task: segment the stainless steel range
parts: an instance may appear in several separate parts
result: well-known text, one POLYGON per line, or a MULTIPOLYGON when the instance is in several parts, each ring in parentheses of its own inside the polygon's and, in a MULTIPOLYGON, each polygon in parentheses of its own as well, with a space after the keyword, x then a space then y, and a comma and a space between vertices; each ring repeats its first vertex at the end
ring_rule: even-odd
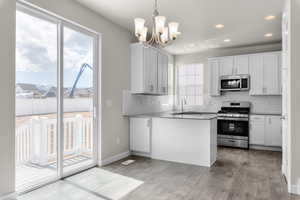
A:
POLYGON ((222 146, 226 146, 244 148, 249 149, 249 118, 250 108, 251 102, 223 102, 221 109, 218 113, 218 145, 222 146))

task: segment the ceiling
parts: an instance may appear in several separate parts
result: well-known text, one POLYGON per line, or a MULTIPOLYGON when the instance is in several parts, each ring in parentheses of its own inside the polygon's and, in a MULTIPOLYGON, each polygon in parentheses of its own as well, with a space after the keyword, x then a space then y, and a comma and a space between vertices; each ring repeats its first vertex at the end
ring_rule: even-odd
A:
MULTIPOLYGON (((166 16, 168 21, 176 21, 180 23, 179 31, 183 33, 179 38, 165 49, 173 54, 185 54, 199 52, 214 48, 218 48, 253 45, 259 44, 279 42, 281 39, 281 15, 283 8, 283 0, 158 0, 158 7, 160 14, 166 16), (263 18, 269 14, 277 17, 273 20, 268 21, 263 18), (222 29, 216 29, 215 24, 223 24, 226 26, 222 29), (265 37, 265 33, 272 33, 273 37, 265 37), (229 38, 232 42, 223 42, 229 38)), ((95 11, 114 22, 129 30, 134 33, 134 18, 141 17, 147 20, 146 25, 151 28, 151 18, 153 10, 154 0, 77 0, 77 1, 95 11)))

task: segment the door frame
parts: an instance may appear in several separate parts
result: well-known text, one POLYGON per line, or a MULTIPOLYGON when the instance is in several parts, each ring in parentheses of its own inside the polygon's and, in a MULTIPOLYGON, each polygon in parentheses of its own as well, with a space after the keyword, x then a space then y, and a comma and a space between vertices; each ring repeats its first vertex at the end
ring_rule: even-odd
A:
POLYGON ((19 194, 26 193, 52 183, 90 168, 97 166, 101 158, 101 143, 99 139, 101 138, 101 97, 98 96, 101 94, 101 77, 101 64, 100 60, 102 59, 100 50, 101 50, 100 46, 102 43, 102 34, 95 31, 80 24, 67 19, 47 10, 37 6, 24 0, 16 0, 16 10, 17 10, 53 23, 57 24, 57 86, 58 90, 57 105, 57 171, 57 178, 49 178, 49 180, 37 184, 32 187, 28 187, 21 191, 17 191, 19 194), (67 27, 79 32, 86 34, 94 38, 93 67, 94 65, 93 78, 94 95, 93 100, 93 160, 92 164, 77 169, 66 173, 63 172, 63 137, 63 99, 63 74, 64 66, 63 51, 64 47, 63 32, 63 27, 67 27))
POLYGON ((99 38, 97 34, 95 34, 72 23, 64 21, 60 21, 58 25, 59 29, 58 34, 60 35, 58 41, 59 42, 58 49, 60 56, 58 68, 59 72, 58 74, 60 82, 59 85, 59 101, 58 106, 60 107, 58 110, 60 127, 59 125, 59 143, 59 165, 58 169, 60 178, 65 178, 87 169, 97 166, 98 162, 98 136, 97 132, 99 131, 98 126, 98 116, 99 116, 97 111, 99 107, 98 98, 99 100, 98 89, 98 58, 99 38), (93 67, 94 65, 93 74, 93 87, 94 91, 93 102, 93 162, 89 165, 78 168, 69 172, 64 172, 63 167, 63 155, 64 153, 63 149, 64 141, 64 136, 63 132, 64 130, 63 125, 64 103, 64 97, 63 93, 64 89, 63 83, 64 79, 64 58, 63 54, 64 46, 64 35, 63 31, 65 27, 83 34, 86 34, 94 39, 93 44, 93 67))

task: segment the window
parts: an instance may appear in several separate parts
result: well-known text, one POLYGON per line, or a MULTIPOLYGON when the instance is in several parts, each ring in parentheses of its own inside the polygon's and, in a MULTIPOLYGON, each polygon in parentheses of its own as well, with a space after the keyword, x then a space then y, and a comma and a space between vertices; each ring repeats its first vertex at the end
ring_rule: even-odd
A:
POLYGON ((185 99, 186 101, 186 105, 203 105, 203 73, 203 64, 199 63, 195 64, 190 64, 182 65, 177 68, 177 101, 179 105, 180 101, 180 100, 185 99))

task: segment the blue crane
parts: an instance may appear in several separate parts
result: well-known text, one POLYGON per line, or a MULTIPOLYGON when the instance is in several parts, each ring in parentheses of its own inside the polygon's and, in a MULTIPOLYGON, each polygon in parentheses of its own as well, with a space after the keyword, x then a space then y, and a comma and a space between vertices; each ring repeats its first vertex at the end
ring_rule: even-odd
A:
POLYGON ((88 68, 92 70, 94 69, 88 64, 87 63, 83 63, 81 66, 80 70, 73 85, 72 89, 69 96, 71 98, 75 97, 74 96, 75 90, 78 82, 79 80, 86 68, 88 68))

